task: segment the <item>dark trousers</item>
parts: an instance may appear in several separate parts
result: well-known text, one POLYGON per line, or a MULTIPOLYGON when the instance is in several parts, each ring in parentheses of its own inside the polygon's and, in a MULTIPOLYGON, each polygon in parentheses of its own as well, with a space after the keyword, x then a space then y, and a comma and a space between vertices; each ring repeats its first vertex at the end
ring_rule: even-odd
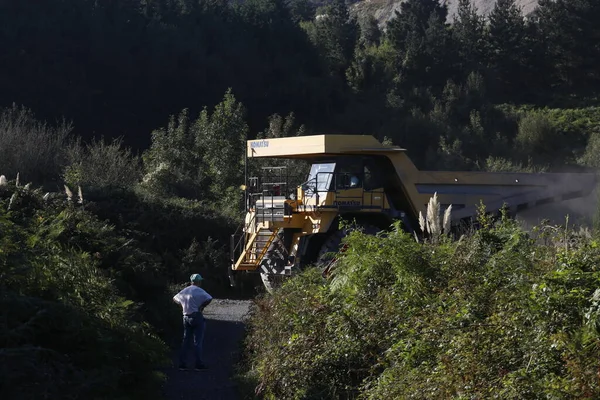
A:
POLYGON ((179 358, 179 364, 183 366, 186 364, 186 359, 187 351, 191 344, 193 338, 195 360, 196 366, 200 366, 203 364, 202 355, 202 349, 206 322, 201 312, 196 312, 189 315, 183 315, 183 340, 179 358))

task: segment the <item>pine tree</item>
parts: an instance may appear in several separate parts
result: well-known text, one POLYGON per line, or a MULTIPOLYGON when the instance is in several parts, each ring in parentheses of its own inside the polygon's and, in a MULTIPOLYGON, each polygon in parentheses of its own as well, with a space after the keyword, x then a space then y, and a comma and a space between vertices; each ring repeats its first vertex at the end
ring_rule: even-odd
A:
POLYGON ((413 87, 424 87, 433 86, 442 88, 446 80, 453 76, 454 62, 452 58, 454 51, 452 39, 446 23, 447 7, 436 0, 410 0, 401 4, 401 11, 389 22, 386 34, 386 39, 391 45, 395 52, 395 62, 398 67, 397 74, 397 80, 404 91, 413 87))
POLYGON ((567 92, 586 92, 590 94, 600 92, 600 71, 598 67, 600 60, 600 2, 596 0, 540 0, 536 13, 539 20, 540 31, 550 50, 551 58, 555 67, 555 75, 556 83, 562 86, 567 92))
POLYGON ((445 22, 447 18, 447 6, 440 4, 438 0, 409 0, 400 4, 400 12, 396 11, 393 19, 389 21, 386 32, 388 40, 391 42, 395 49, 401 52, 405 51, 407 47, 407 42, 411 41, 413 37, 424 37, 432 14, 436 14, 439 20, 445 22))
POLYGON ((289 8, 292 20, 298 23, 302 21, 310 21, 314 19, 316 10, 316 6, 309 0, 288 0, 287 3, 287 7, 289 8))
POLYGON ((380 41, 382 34, 377 21, 372 15, 363 16, 363 17, 359 19, 360 37, 360 42, 365 45, 369 46, 378 45, 380 41))
POLYGON ((331 73, 336 75, 343 76, 346 69, 350 64, 358 35, 358 25, 355 19, 351 18, 347 7, 344 0, 335 0, 333 3, 325 7, 316 23, 316 38, 317 44, 322 50, 331 73))
POLYGON ((523 15, 515 0, 498 0, 489 16, 489 22, 487 38, 487 45, 489 49, 489 66, 493 80, 491 87, 493 93, 498 100, 517 99, 525 82, 526 49, 525 45, 526 37, 526 27, 523 15))
POLYGON ((446 21, 441 19, 440 15, 436 13, 432 13, 429 19, 427 28, 425 32, 425 55, 427 60, 424 68, 420 67, 425 73, 423 77, 424 81, 429 85, 440 88, 444 86, 449 79, 454 79, 456 71, 455 68, 457 59, 456 54, 456 47, 446 21))
POLYGON ((466 78, 471 72, 480 72, 484 69, 485 55, 485 42, 484 38, 485 18, 479 15, 476 8, 470 0, 459 0, 456 19, 452 26, 452 33, 457 47, 459 59, 459 65, 462 73, 462 77, 466 78))
MULTIPOLYGON (((346 72, 346 76, 348 84, 355 93, 365 93, 371 91, 375 91, 380 92, 378 86, 385 80, 381 73, 381 68, 378 48, 381 38, 381 32, 378 26, 377 21, 374 17, 370 15, 359 19, 360 36, 354 54, 352 62, 346 72)), ((371 93, 370 95, 378 95, 381 93, 371 93)))

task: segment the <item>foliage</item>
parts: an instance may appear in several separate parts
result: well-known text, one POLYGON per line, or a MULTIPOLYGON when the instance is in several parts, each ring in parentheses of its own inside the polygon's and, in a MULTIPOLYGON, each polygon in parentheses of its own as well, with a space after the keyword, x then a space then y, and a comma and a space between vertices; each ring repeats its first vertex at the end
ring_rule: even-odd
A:
POLYGON ((498 107, 509 120, 516 121, 518 131, 515 140, 515 153, 513 159, 517 164, 526 161, 536 167, 542 165, 560 167, 555 161, 559 157, 567 164, 595 167, 595 137, 600 131, 600 115, 597 107, 591 107, 575 109, 565 109, 549 108, 537 109, 533 107, 524 106, 516 107, 508 105, 503 105, 498 107))
MULTIPOLYGON (((152 195, 141 188, 133 191, 95 192, 87 195, 88 201, 85 208, 101 220, 108 221, 135 243, 143 251, 154 254, 161 266, 163 273, 159 287, 163 287, 167 283, 185 282, 192 272, 198 272, 206 277, 205 288, 213 295, 233 295, 227 289, 229 285, 225 271, 229 262, 227 248, 229 236, 234 229, 236 221, 225 217, 204 202, 180 198, 166 198, 152 195)), ((169 311, 149 307, 147 317, 152 321, 157 318, 156 325, 169 332, 177 326, 171 324, 169 311)), ((153 301, 158 296, 157 292, 147 290, 136 292, 143 297, 144 301, 153 301)), ((147 277, 141 281, 149 284, 156 281, 147 277)))
POLYGON ((452 27, 452 34, 456 42, 460 60, 459 63, 460 69, 466 72, 471 71, 480 73, 484 70, 485 60, 487 49, 485 43, 484 28, 485 30, 485 18, 479 15, 476 9, 470 0, 459 0, 456 19, 452 27))
POLYGON ((200 137, 198 138, 203 154, 203 161, 208 167, 208 176, 210 180, 210 191, 218 207, 229 208, 233 205, 230 213, 234 214, 239 208, 239 202, 235 201, 236 193, 231 191, 232 187, 234 191, 243 181, 243 161, 248 130, 245 120, 245 110, 243 105, 236 100, 229 90, 221 103, 216 106, 213 114, 209 116, 206 108, 201 114, 195 124, 200 137))
POLYGON ((302 21, 308 21, 312 20, 315 16, 316 8, 317 8, 315 4, 309 0, 288 0, 287 4, 289 8, 292 19, 293 20, 298 23, 302 21))
POLYGON ((516 88, 521 86, 521 79, 526 78, 526 61, 526 27, 523 15, 515 0, 498 0, 489 16, 489 24, 487 30, 487 37, 489 60, 489 67, 495 76, 495 89, 500 99, 507 90, 511 93, 516 93, 516 88))
POLYGON ((350 16, 345 1, 339 0, 335 0, 318 11, 318 15, 310 28, 305 26, 311 40, 320 51, 331 74, 335 76, 343 76, 344 72, 350 63, 357 38, 358 29, 358 25, 354 18, 350 16))
POLYGON ((600 133, 594 133, 589 137, 589 142, 586 148, 584 153, 579 160, 581 164, 591 167, 600 168, 600 133))
POLYGON ((223 1, 136 0, 111 3, 103 3, 90 0, 50 0, 39 8, 34 1, 26 0, 18 3, 3 3, 0 7, 0 34, 7 44, 0 66, 1 84, 0 105, 25 104, 45 119, 64 117, 74 122, 76 132, 86 140, 103 135, 110 139, 124 135, 127 144, 137 149, 149 146, 148 132, 163 124, 167 116, 187 107, 192 114, 199 112, 204 105, 215 106, 228 86, 251 108, 253 130, 260 130, 269 114, 294 111, 304 119, 315 121, 324 103, 328 103, 328 86, 315 49, 291 17, 282 0, 257 0, 233 4, 223 1))
POLYGON ((537 164, 541 164, 551 161, 564 146, 562 138, 551 123, 546 116, 541 113, 533 111, 526 114, 519 120, 518 133, 515 139, 516 149, 524 158, 530 157, 534 159, 537 164))
POLYGON ((148 188, 152 193, 190 198, 203 198, 228 214, 233 215, 238 211, 240 204, 235 189, 243 183, 243 159, 248 128, 244 118, 245 109, 236 99, 229 89, 225 95, 222 102, 217 105, 211 114, 206 107, 195 120, 190 119, 188 110, 184 109, 177 117, 171 116, 168 126, 152 132, 152 147, 143 155, 146 172, 144 179, 144 187, 148 188))
POLYGON ((547 112, 548 117, 559 132, 569 137, 569 140, 579 143, 585 143, 585 137, 591 134, 600 132, 600 107, 586 107, 588 108, 570 109, 548 109, 547 112))
POLYGON ((530 158, 527 160, 527 164, 523 165, 521 162, 517 163, 505 158, 489 156, 485 161, 483 168, 485 171, 492 172, 506 172, 529 173, 534 173, 545 172, 545 168, 533 165, 530 158))
MULTIPOLYGON (((4 90, 0 95, 0 106, 14 102, 28 105, 47 120, 64 116, 74 121, 77 132, 86 142, 103 135, 110 141, 121 136, 124 143, 141 152, 160 142, 163 130, 173 143, 188 144, 184 137, 196 114, 223 101, 223 92, 229 87, 243 107, 248 139, 265 130, 269 116, 293 114, 308 132, 372 133, 379 138, 387 137, 409 150, 420 168, 482 169, 489 157, 505 159, 516 165, 528 161, 513 145, 519 129, 513 115, 504 115, 498 105, 504 103, 519 107, 526 103, 539 111, 549 106, 556 110, 572 109, 574 113, 598 101, 599 79, 594 67, 598 52, 597 4, 591 0, 541 1, 537 10, 525 18, 514 0, 499 0, 487 18, 480 16, 470 0, 459 0, 457 17, 450 22, 446 3, 437 0, 405 1, 386 27, 380 27, 371 15, 356 15, 344 1, 256 0, 229 3, 220 1, 137 0, 107 4, 90 1, 49 0, 45 7, 30 7, 28 1, 1 6, 2 35, 10 39, 1 64, 4 90), (474 76, 482 91, 474 102, 455 102, 447 97, 458 93, 457 88, 472 87, 474 76), (175 116, 150 139, 146 133, 163 124, 169 115, 175 116), (69 26, 66 33, 57 27, 69 26)), ((231 205, 236 194, 210 183, 217 173, 198 159, 171 154, 170 165, 156 161, 147 172, 156 177, 151 189, 156 193, 198 198, 213 189, 231 205)), ((550 169, 579 163, 590 132, 552 154, 550 169)), ((531 157, 535 168, 546 167, 547 161, 531 157)), ((78 166, 71 166, 69 180, 77 180, 78 166)), ((210 155, 215 166, 221 160, 210 155)), ((213 130, 214 121, 205 121, 213 130)))
POLYGON ((249 376, 254 379, 263 398, 416 398, 420 399, 473 398, 597 398, 600 394, 597 377, 600 337, 597 315, 600 252, 597 241, 582 232, 561 227, 541 226, 529 235, 514 221, 505 216, 497 222, 484 216, 482 208, 481 229, 455 241, 418 243, 398 227, 386 236, 367 236, 357 231, 348 236, 346 250, 339 258, 334 277, 328 283, 313 268, 291 280, 272 296, 258 299, 254 304, 247 343, 249 376))
POLYGON ((93 139, 90 143, 83 145, 79 137, 66 151, 67 161, 63 176, 66 183, 74 187, 81 186, 87 189, 101 189, 112 190, 118 188, 131 188, 138 183, 141 176, 139 161, 137 157, 132 154, 130 149, 124 147, 122 138, 116 139, 108 144, 103 137, 99 140, 93 139))
POLYGON ((0 329, 3 347, 0 351, 2 370, 0 386, 3 398, 110 398, 156 398, 163 378, 156 369, 168 362, 167 347, 148 323, 142 322, 144 305, 140 300, 139 291, 154 289, 141 280, 161 274, 154 257, 135 246, 135 242, 120 235, 113 228, 67 200, 51 197, 42 198, 41 191, 5 185, 0 188, 0 277, 0 309, 4 317, 0 329))
POLYGON ((548 47, 548 51, 554 63, 550 69, 552 76, 557 82, 552 85, 562 91, 575 91, 586 94, 594 91, 598 84, 600 77, 595 67, 600 53, 598 42, 600 34, 593 21, 600 16, 600 6, 594 0, 576 0, 572 1, 562 0, 553 1, 547 0, 540 0, 537 15, 541 32, 548 47), (577 29, 573 29, 576 25, 577 29))
POLYGON ((447 72, 449 66, 454 65, 450 59, 451 55, 449 43, 450 37, 449 32, 446 28, 447 6, 441 4, 436 0, 430 0, 422 1, 410 0, 400 4, 401 11, 396 11, 396 17, 390 21, 386 34, 396 53, 397 76, 396 81, 400 86, 397 90, 405 90, 411 87, 423 87, 426 81, 428 86, 439 88, 450 77, 441 71, 447 72))
POLYGON ((0 166, 4 175, 13 177, 19 173, 22 180, 29 182, 35 181, 41 183, 55 179, 58 175, 63 164, 63 155, 62 150, 71 131, 71 126, 64 121, 54 126, 39 121, 30 109, 13 104, 10 108, 0 109, 0 166))

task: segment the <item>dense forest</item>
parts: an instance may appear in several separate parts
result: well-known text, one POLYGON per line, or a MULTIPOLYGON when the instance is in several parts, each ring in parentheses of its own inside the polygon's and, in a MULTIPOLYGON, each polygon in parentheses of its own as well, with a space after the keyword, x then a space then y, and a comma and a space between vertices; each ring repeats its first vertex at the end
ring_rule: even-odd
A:
POLYGON ((519 106, 556 109, 579 109, 597 105, 600 80, 597 64, 600 54, 597 24, 599 7, 594 1, 540 1, 538 9, 525 18, 513 0, 499 0, 487 18, 479 16, 469 1, 459 0, 454 23, 447 22, 447 7, 435 0, 403 2, 401 9, 382 32, 370 15, 350 16, 345 2, 336 1, 318 8, 308 0, 255 0, 240 2, 184 0, 111 1, 50 1, 40 5, 26 1, 4 1, 0 7, 0 41, 2 48, 0 105, 24 105, 49 122, 65 118, 73 123, 75 132, 87 139, 102 135, 112 138, 122 136, 126 144, 142 150, 150 145, 150 131, 166 124, 168 116, 189 108, 191 115, 218 104, 229 87, 247 110, 250 137, 266 128, 269 115, 293 113, 309 132, 368 133, 389 138, 407 148, 422 166, 486 168, 487 156, 524 159, 543 152, 554 162, 553 150, 571 162, 581 155, 590 129, 566 132, 563 125, 554 130, 557 120, 589 120, 589 116, 540 114, 519 106), (556 135, 564 141, 544 140, 538 135, 556 135), (487 145, 490 138, 498 142, 491 155, 487 145))
MULTIPOLYGON (((405 147, 419 168, 503 171, 539 171, 600 167, 600 3, 593 0, 540 0, 537 10, 525 18, 513 0, 498 0, 490 14, 482 18, 468 0, 458 0, 458 14, 450 24, 447 7, 437 0, 407 0, 383 30, 368 14, 352 15, 343 0, 319 3, 306 0, 116 0, 99 2, 90 0, 0 1, 0 315, 0 398, 150 398, 159 395, 160 367, 168 364, 168 346, 178 341, 178 315, 169 298, 192 271, 206 275, 209 292, 232 295, 227 285, 227 239, 240 221, 244 145, 248 138, 330 133, 367 133, 405 147)), ((290 369, 270 362, 281 353, 257 353, 249 362, 251 379, 277 398, 307 396, 329 386, 339 391, 331 395, 354 397, 362 383, 373 389, 372 398, 402 393, 400 388, 389 389, 384 383, 435 353, 427 342, 413 354, 383 375, 363 373, 375 358, 354 358, 358 374, 337 379, 341 353, 329 360, 332 374, 286 386, 265 380, 271 368, 290 369)), ((466 265, 507 293, 531 294, 522 288, 486 275, 494 254, 530 254, 533 245, 520 239, 523 233, 507 223, 469 238, 468 245, 447 243, 440 247, 441 255, 477 249, 478 262, 448 255, 451 265, 466 265)), ((596 282, 595 258, 576 265, 572 276, 560 269, 562 257, 576 258, 598 244, 587 236, 567 253, 555 254, 552 247, 529 261, 546 285, 573 285, 579 272, 589 280, 571 304, 574 315, 597 315, 590 291, 596 282)), ((560 387, 565 367, 551 354, 540 350, 557 331, 545 326, 537 347, 507 355, 506 371, 518 357, 545 357, 542 367, 556 375, 556 391, 594 393, 589 359, 566 359, 574 369, 581 367, 580 386, 560 387)), ((467 283, 438 260, 427 260, 429 271, 440 275, 438 280, 403 288, 420 291, 418 307, 467 283)), ((373 299, 373 309, 403 298, 373 297, 373 282, 383 278, 376 269, 373 280, 346 287, 328 301, 352 303, 361 290, 373 299)), ((404 337, 367 326, 390 340, 352 349, 369 357, 404 337)), ((303 289, 321 291, 310 274, 284 290, 291 299, 302 299, 303 289)), ((557 346, 591 346, 589 326, 572 328, 587 340, 558 342, 557 346)), ((447 310, 466 309, 482 299, 465 295, 447 310)), ((290 317, 307 318, 302 312, 321 317, 312 307, 326 302, 319 299, 290 317)), ((505 318, 491 305, 476 318, 505 318)), ((442 375, 433 385, 459 382, 462 377, 442 375)), ((249 353, 263 332, 255 328, 250 338, 249 353)), ((517 384, 530 367, 518 369, 510 378, 517 384)), ((279 307, 280 296, 263 303, 266 310, 279 307)), ((417 246, 403 237, 389 246, 417 246)), ((424 321, 433 329, 446 322, 441 319, 424 321)), ((516 313, 513 328, 540 320, 521 321, 516 313)), ((298 332, 281 330, 282 343, 298 332)), ((470 354, 456 354, 477 364, 481 360, 470 354)), ((407 390, 419 390, 417 374, 407 390)), ((332 324, 334 336, 346 327, 332 324)), ((519 391, 508 385, 506 398, 519 391)), ((425 277, 405 275, 419 283, 425 277)), ((561 291, 551 301, 562 302, 561 291)))

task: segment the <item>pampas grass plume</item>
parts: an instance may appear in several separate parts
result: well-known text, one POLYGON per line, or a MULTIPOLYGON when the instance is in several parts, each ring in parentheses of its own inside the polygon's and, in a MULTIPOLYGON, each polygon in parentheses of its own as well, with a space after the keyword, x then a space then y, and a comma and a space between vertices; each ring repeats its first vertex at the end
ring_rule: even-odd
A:
POLYGON ((437 196, 437 192, 435 192, 433 197, 429 200, 427 210, 427 220, 429 227, 431 235, 436 235, 441 233, 441 227, 440 214, 439 216, 440 211, 440 207, 437 196))
POLYGON ((450 206, 445 210, 444 214, 443 223, 443 230, 445 234, 449 234, 450 233, 451 225, 451 219, 452 205, 448 205, 450 206))
POLYGON ((427 228, 425 219, 421 211, 419 211, 419 224, 422 232, 425 233, 427 232, 427 228))
POLYGON ((69 201, 71 201, 73 196, 73 194, 67 185, 66 184, 64 185, 65 191, 66 193, 69 201))

